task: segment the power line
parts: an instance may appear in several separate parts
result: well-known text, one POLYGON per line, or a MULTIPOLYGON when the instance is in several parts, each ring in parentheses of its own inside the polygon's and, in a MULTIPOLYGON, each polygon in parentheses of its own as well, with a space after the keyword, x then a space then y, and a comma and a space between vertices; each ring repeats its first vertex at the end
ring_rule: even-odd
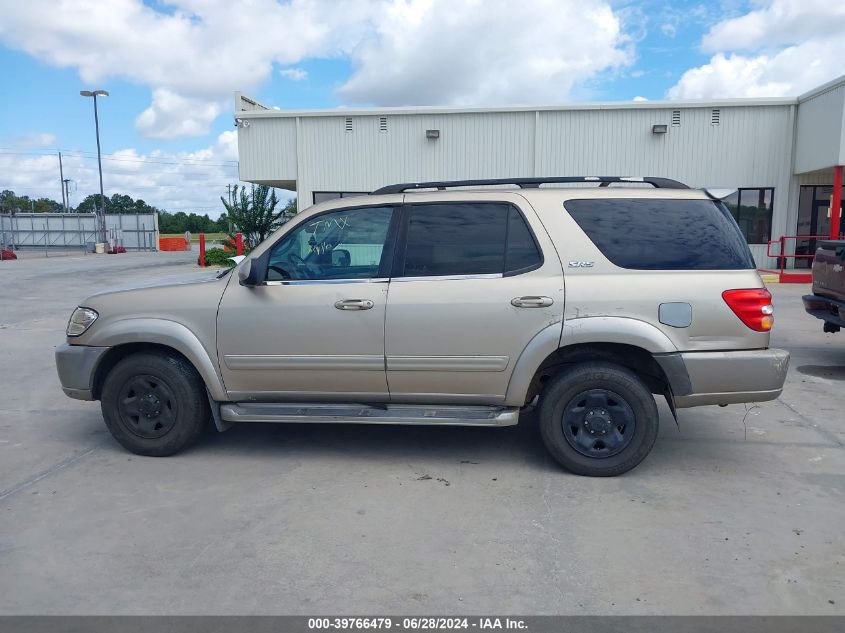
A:
MULTIPOLYGON (((189 165, 203 167, 238 167, 238 161, 227 161, 220 163, 210 163, 203 159, 175 159, 164 161, 145 159, 136 159, 120 157, 112 155, 103 155, 101 159, 116 162, 125 162, 151 164, 180 165, 189 165)), ((56 156, 55 152, 51 151, 5 151, 13 148, 0 148, 0 155, 31 156, 56 156)), ((94 160, 97 156, 87 155, 91 153, 81 153, 64 150, 62 150, 65 157, 74 157, 89 160, 94 160)))

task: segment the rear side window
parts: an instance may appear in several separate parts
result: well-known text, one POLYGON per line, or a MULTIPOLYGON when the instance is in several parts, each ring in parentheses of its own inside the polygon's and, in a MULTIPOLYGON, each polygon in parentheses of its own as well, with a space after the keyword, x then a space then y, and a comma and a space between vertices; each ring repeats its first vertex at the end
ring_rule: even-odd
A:
POLYGON ((542 264, 542 258, 533 236, 525 220, 515 207, 510 207, 508 219, 507 244, 505 267, 505 274, 516 274, 537 268, 542 264))
POLYGON ((401 277, 520 273, 537 267, 542 261, 532 235, 520 213, 512 205, 501 203, 450 203, 408 205, 408 223, 404 262, 401 277))
POLYGON ((723 270, 754 269, 755 265, 745 240, 730 214, 723 204, 704 200, 636 199, 585 199, 565 201, 564 207, 601 252, 614 264, 623 268, 646 270, 723 270))

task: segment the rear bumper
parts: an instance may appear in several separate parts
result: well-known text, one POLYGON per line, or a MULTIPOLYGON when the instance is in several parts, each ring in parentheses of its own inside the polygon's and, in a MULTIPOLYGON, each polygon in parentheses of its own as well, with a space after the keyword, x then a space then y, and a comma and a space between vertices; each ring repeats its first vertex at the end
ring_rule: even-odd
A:
POLYGON ((837 325, 841 327, 845 327, 845 302, 836 300, 818 295, 810 294, 802 297, 805 309, 807 313, 829 323, 837 325))
POLYGON ((96 369, 102 357, 110 348, 106 347, 97 347, 77 345, 69 345, 65 343, 58 346, 55 353, 57 371, 64 393, 69 397, 82 400, 93 400, 93 382, 96 369))
POLYGON ((666 372, 672 386, 676 408, 685 408, 704 405, 758 402, 775 399, 781 394, 788 369, 789 352, 777 349, 721 352, 697 352, 681 353, 656 357, 665 372, 667 367, 674 366, 674 376, 666 372), (671 361, 667 362, 669 356, 676 357, 671 361))

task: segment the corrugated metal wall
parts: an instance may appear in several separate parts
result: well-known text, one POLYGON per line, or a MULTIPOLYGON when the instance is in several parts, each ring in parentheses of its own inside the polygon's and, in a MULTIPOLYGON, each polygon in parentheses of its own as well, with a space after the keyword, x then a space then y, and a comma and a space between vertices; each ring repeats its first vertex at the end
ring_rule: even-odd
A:
POLYGON ((695 186, 776 186, 778 180, 790 174, 792 144, 793 106, 723 106, 718 109, 718 124, 713 124, 713 108, 679 108, 680 125, 672 125, 673 109, 648 108, 437 114, 352 115, 350 132, 344 115, 299 117, 297 138, 297 118, 271 117, 251 119, 250 127, 239 130, 240 176, 246 180, 296 180, 301 198, 310 200, 312 191, 367 191, 391 182, 439 179, 544 175, 608 174, 657 175, 676 178, 695 186), (668 134, 652 134, 653 124, 667 124, 668 134), (426 129, 439 129, 440 139, 425 139, 426 129), (386 130, 382 130, 381 119, 385 118, 386 130))
POLYGON ((346 117, 324 117, 304 118, 300 120, 300 173, 299 191, 310 203, 312 191, 368 191, 393 182, 481 177, 502 177, 531 174, 533 159, 533 130, 534 116, 531 112, 436 115, 393 115, 385 117, 387 130, 380 131, 380 116, 352 116, 352 131, 346 131, 346 117), (441 137, 436 140, 426 139, 427 129, 438 129, 441 137))
POLYGON ((296 118, 273 118, 251 119, 249 127, 238 129, 239 171, 241 180, 257 182, 262 181, 297 181, 297 149, 296 118))
POLYGON ((845 162, 845 95, 845 84, 839 84, 801 101, 798 110, 798 127, 795 168, 796 174, 825 168, 845 162))
MULTIPOLYGON (((296 182, 301 209, 311 205, 314 191, 370 191, 388 183, 445 179, 570 175, 651 175, 675 178, 696 187, 775 187, 772 236, 789 233, 792 176, 795 105, 720 105, 716 107, 649 107, 572 109, 500 112, 346 114, 291 117, 262 116, 250 119, 250 127, 238 129, 242 179, 255 181, 296 182), (667 134, 653 134, 652 125, 667 124, 667 134), (439 130, 438 140, 425 138, 427 129, 439 130)), ((761 266, 771 264, 764 256, 765 248, 752 248, 761 266)))

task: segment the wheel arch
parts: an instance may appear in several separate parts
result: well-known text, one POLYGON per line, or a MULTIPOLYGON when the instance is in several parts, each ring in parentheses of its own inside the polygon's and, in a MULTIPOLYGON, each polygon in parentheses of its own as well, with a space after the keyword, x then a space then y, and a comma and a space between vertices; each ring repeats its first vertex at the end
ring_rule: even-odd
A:
POLYGON ((194 333, 181 323, 159 319, 130 319, 108 324, 89 344, 110 348, 97 365, 92 386, 94 399, 99 399, 103 381, 109 370, 120 360, 133 353, 148 351, 157 351, 176 354, 185 359, 197 372, 214 400, 223 401, 228 399, 223 384, 210 355, 194 333))
POLYGON ((546 381, 567 367, 579 362, 596 361, 610 362, 627 368, 637 374, 654 393, 667 393, 672 382, 658 359, 661 355, 672 355, 677 353, 677 349, 669 338, 657 328, 643 321, 619 317, 585 317, 566 321, 562 328, 551 326, 540 332, 528 345, 517 362, 508 387, 505 403, 512 406, 522 406, 528 403, 541 392, 546 381), (560 339, 555 339, 555 329, 560 335, 560 339))

